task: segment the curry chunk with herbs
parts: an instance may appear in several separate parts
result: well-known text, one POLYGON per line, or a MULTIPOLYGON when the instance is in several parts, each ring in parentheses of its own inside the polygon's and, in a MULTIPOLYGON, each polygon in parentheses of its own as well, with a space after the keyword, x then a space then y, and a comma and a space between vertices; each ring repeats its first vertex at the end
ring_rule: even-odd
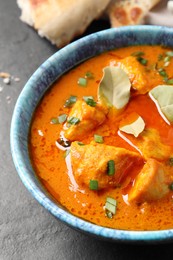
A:
POLYGON ((128 56, 120 61, 119 64, 119 65, 128 75, 132 85, 132 88, 138 92, 138 94, 143 94, 147 93, 150 87, 147 79, 146 74, 147 73, 144 65, 143 65, 138 61, 136 57, 130 56, 128 56))
POLYGON ((153 158, 159 161, 167 160, 173 153, 173 147, 172 147, 168 145, 163 142, 158 131, 158 130, 151 128, 147 128, 149 129, 145 129, 136 139, 134 136, 125 134, 125 136, 127 140, 136 146, 146 161, 147 160, 150 158, 153 158))
POLYGON ((72 168, 76 180, 79 184, 83 184, 89 187, 91 181, 95 181, 93 182, 97 183, 98 189, 102 189, 111 187, 115 187, 118 185, 120 185, 124 178, 125 178, 133 171, 139 167, 143 166, 143 159, 138 153, 127 150, 123 148, 115 147, 103 144, 97 144, 95 143, 87 145, 81 145, 81 143, 76 142, 72 142, 70 151, 72 168), (134 163, 137 166, 134 170, 134 163))
POLYGON ((80 140, 82 139, 84 135, 85 135, 100 125, 104 122, 106 118, 107 110, 104 109, 95 102, 94 105, 88 105, 85 101, 81 100, 78 100, 74 105, 71 110, 67 119, 67 121, 64 126, 64 137, 71 141, 80 140))
POLYGON ((159 160, 166 160, 170 155, 172 150, 173 153, 173 149, 169 146, 163 143, 160 136, 158 131, 155 129, 149 128, 151 129, 146 129, 141 135, 141 136, 137 141, 137 145, 140 150, 142 153, 145 159, 152 158, 159 160))
POLYGON ((131 190, 129 194, 129 201, 135 201, 140 203, 143 202, 147 201, 147 202, 160 199, 164 197, 170 191, 169 187, 173 180, 173 171, 170 166, 161 163, 154 159, 148 159, 148 160, 141 171, 138 175, 135 181, 135 183, 131 190))

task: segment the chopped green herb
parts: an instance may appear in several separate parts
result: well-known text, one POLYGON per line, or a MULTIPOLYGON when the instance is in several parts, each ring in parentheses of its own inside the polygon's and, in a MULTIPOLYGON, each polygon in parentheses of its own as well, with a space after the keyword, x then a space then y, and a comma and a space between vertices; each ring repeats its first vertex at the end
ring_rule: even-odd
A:
POLYGON ((164 63, 164 67, 165 67, 169 66, 170 62, 169 60, 168 62, 166 62, 164 63))
POLYGON ((159 74, 163 77, 164 77, 164 81, 166 82, 168 78, 168 76, 166 72, 163 68, 159 68, 161 69, 158 69, 159 74))
POLYGON ((117 201, 114 199, 110 197, 107 197, 105 206, 105 210, 112 213, 114 215, 116 213, 117 201))
POLYGON ((163 80, 166 84, 168 80, 168 77, 163 77, 163 80))
POLYGON ((110 203, 115 206, 116 206, 117 203, 115 199, 111 197, 107 197, 106 202, 110 203))
POLYGON ((50 123, 53 124, 59 124, 59 122, 58 118, 54 117, 53 119, 52 117, 50 123))
POLYGON ((173 166, 173 157, 169 158, 169 165, 172 166, 173 166))
POLYGON ((65 114, 61 114, 63 115, 59 115, 58 118, 59 123, 61 124, 65 122, 67 118, 67 115, 65 114))
POLYGON ((170 63, 171 57, 170 56, 166 56, 164 59, 164 67, 167 67, 170 63))
POLYGON ((107 173, 110 177, 111 176, 115 174, 115 164, 114 160, 109 160, 107 164, 107 173))
POLYGON ((105 207, 106 211, 107 210, 113 214, 117 213, 116 212, 116 207, 110 203, 106 202, 105 207))
POLYGON ((166 71, 163 69, 159 69, 159 73, 162 77, 166 77, 167 75, 166 71))
POLYGON ((106 216, 110 219, 112 219, 113 215, 112 212, 111 212, 107 210, 106 211, 106 216))
POLYGON ((138 51, 135 52, 130 55, 132 56, 139 57, 144 55, 144 52, 138 51))
POLYGON ((170 190, 172 190, 173 192, 173 184, 172 182, 169 186, 170 190))
POLYGON ((173 57, 173 51, 170 51, 166 52, 166 55, 172 57, 173 57))
POLYGON ((87 83, 87 79, 85 78, 79 78, 78 81, 78 85, 83 86, 81 87, 86 87, 87 83))
POLYGON ((103 143, 103 137, 99 135, 95 134, 94 137, 94 141, 97 143, 103 143))
POLYGON ((167 79, 166 82, 167 84, 172 85, 173 85, 173 78, 171 79, 167 79))
POLYGON ((80 121, 80 119, 75 117, 69 117, 67 121, 67 123, 72 124, 70 125, 75 125, 79 123, 80 121))
POLYGON ((158 61, 164 60, 162 59, 164 58, 163 54, 159 54, 158 57, 158 61))
POLYGON ((167 74, 164 70, 160 70, 162 71, 159 71, 159 74, 164 77, 168 76, 167 75, 167 74))
POLYGON ((171 57, 170 56, 166 56, 164 59, 164 62, 166 62, 170 61, 171 57))
POLYGON ((141 64, 145 66, 146 64, 147 66, 148 60, 145 59, 139 56, 138 58, 137 56, 137 59, 141 64))
POLYGON ((80 142, 78 142, 78 145, 82 146, 86 145, 84 143, 80 142))
POLYGON ((84 101, 88 104, 87 105, 94 107, 95 107, 97 103, 95 103, 97 102, 93 100, 95 99, 91 96, 85 96, 83 97, 84 101))
POLYGON ((89 185, 90 190, 98 190, 98 181, 96 180, 90 180, 89 185))
POLYGON ((91 79, 95 78, 94 77, 93 73, 89 71, 87 73, 86 71, 85 77, 91 79))
POLYGON ((77 97, 75 96, 70 96, 69 99, 66 100, 64 106, 65 107, 70 107, 77 101, 77 97))

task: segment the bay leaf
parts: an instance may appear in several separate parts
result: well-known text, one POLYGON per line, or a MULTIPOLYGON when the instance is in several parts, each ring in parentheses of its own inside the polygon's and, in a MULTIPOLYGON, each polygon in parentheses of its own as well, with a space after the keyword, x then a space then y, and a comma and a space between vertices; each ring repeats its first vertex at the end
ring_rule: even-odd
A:
POLYGON ((98 100, 102 103, 110 107, 114 106, 117 109, 121 109, 126 106, 128 102, 130 97, 130 92, 131 84, 128 76, 126 72, 122 69, 118 67, 110 66, 108 66, 103 69, 103 76, 100 83, 98 90, 98 100))
POLYGON ((158 85, 158 86, 152 89, 149 93, 149 95, 151 98, 156 104, 159 109, 159 111, 165 120, 165 118, 171 123, 173 123, 173 86, 167 85, 158 85))
POLYGON ((128 134, 131 134, 135 136, 136 137, 138 137, 141 132, 143 132, 143 131, 145 127, 145 123, 141 116, 138 116, 138 118, 130 124, 126 125, 123 126, 119 128, 122 131, 128 134))

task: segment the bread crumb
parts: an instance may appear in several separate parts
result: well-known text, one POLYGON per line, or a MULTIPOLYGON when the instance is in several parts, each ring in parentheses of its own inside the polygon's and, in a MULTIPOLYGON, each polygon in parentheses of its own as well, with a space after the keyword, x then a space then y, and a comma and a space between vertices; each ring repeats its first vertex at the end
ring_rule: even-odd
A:
POLYGON ((20 78, 19 77, 15 77, 14 80, 15 82, 19 82, 20 80, 20 78))
POLYGON ((10 96, 6 96, 6 100, 8 104, 11 102, 11 97, 10 96))
POLYGON ((11 77, 9 73, 5 72, 0 72, 0 77, 3 78, 10 78, 11 77))
POLYGON ((18 77, 14 77, 12 74, 12 77, 9 73, 5 72, 0 72, 0 78, 4 79, 3 80, 3 83, 7 84, 5 85, 10 85, 12 81, 15 82, 19 82, 20 80, 20 78, 18 77))
POLYGON ((10 77, 6 77, 8 78, 4 78, 3 81, 5 84, 9 85, 11 82, 10 77))

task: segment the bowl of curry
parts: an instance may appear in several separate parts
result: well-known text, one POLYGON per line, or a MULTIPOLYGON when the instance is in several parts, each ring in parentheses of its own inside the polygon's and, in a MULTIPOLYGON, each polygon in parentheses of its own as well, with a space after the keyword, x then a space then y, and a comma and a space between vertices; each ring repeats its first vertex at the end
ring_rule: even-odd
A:
POLYGON ((138 243, 167 242, 173 240, 173 95, 173 30, 169 28, 156 26, 131 26, 118 29, 110 29, 89 35, 70 44, 57 52, 41 65, 25 85, 17 101, 12 118, 11 129, 11 147, 12 155, 17 172, 26 187, 40 204, 58 219, 76 229, 94 236, 112 241, 138 243))

